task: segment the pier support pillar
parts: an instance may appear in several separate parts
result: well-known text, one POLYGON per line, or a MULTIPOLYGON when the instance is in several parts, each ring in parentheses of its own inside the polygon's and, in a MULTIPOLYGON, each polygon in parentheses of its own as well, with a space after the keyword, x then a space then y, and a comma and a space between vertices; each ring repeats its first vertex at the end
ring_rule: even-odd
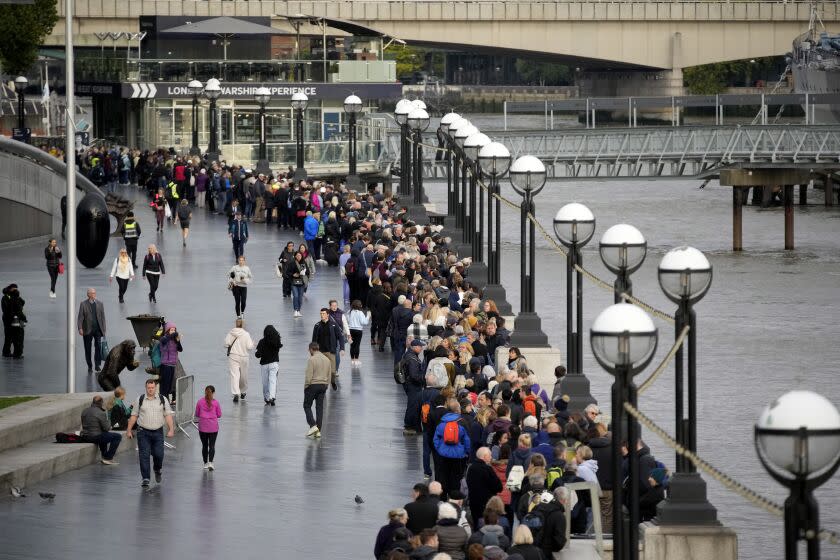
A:
POLYGON ((833 206, 834 204, 834 183, 830 175, 826 174, 824 180, 824 203, 826 207, 833 206))
POLYGON ((769 186, 764 186, 762 190, 761 205, 760 203, 761 208, 768 208, 772 202, 773 194, 773 188, 769 186))
POLYGON ((794 225, 793 202, 793 185, 785 185, 783 188, 784 203, 785 239, 785 250, 794 250, 794 225))
MULTIPOLYGON (((764 187, 758 186, 754 186, 752 189, 752 193, 751 206, 761 206, 762 202, 764 187)), ((751 189, 744 189, 748 192, 751 189)))
POLYGON ((733 241, 732 250, 737 252, 743 250, 742 239, 742 221, 743 215, 742 204, 743 200, 742 195, 742 189, 738 187, 733 187, 733 241))
POLYGON ((799 206, 807 206, 807 190, 808 186, 807 182, 799 185, 799 206))

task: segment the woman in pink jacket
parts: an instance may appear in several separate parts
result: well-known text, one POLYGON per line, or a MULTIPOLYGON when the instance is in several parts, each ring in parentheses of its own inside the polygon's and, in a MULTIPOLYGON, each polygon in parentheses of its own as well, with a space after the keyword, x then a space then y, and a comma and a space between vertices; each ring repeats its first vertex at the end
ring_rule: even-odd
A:
POLYGON ((218 420, 222 415, 221 407, 218 401, 214 399, 215 389, 214 385, 208 385, 205 389, 205 396, 196 403, 195 416, 198 421, 198 426, 199 434, 202 445, 202 456, 204 464, 203 469, 214 470, 213 460, 215 453, 215 444, 219 428, 218 420))

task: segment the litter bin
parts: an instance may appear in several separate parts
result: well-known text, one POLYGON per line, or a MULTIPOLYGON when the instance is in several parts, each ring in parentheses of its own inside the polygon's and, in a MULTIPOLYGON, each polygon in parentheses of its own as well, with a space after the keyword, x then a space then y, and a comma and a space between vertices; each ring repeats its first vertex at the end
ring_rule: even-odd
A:
POLYGON ((131 323, 137 339, 138 346, 146 349, 150 347, 155 332, 164 325, 164 317, 155 315, 143 314, 139 315, 127 317, 131 323))

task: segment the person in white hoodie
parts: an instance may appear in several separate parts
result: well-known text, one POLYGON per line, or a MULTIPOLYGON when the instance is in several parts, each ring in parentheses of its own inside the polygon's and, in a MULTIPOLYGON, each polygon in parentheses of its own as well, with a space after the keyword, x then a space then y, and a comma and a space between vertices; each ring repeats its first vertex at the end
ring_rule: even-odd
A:
POLYGON ((245 257, 241 255, 237 259, 237 264, 232 267, 229 272, 229 286, 235 301, 235 310, 237 318, 243 318, 246 306, 247 294, 247 288, 253 278, 250 268, 246 264, 245 257))
POLYGON ((351 343, 350 352, 352 365, 357 366, 361 365, 359 358, 361 342, 364 330, 371 324, 371 315, 370 311, 363 311, 361 300, 353 300, 351 307, 351 311, 346 316, 346 318, 351 338, 351 343))
POLYGON ((129 281, 134 279, 134 268, 130 259, 126 248, 121 248, 117 257, 115 258, 109 278, 110 284, 116 276, 119 289, 118 293, 119 303, 124 303, 124 295, 127 289, 129 281))
POLYGON ((254 347, 254 343, 249 333, 243 329, 244 324, 242 319, 237 319, 234 328, 225 336, 224 345, 227 349, 230 380, 230 385, 234 403, 238 403, 240 399, 245 400, 248 384, 249 353, 254 347))
POLYGON ((598 482, 597 476, 598 466, 598 461, 593 459, 593 453, 590 447, 583 445, 576 450, 576 462, 578 463, 577 472, 578 476, 588 482, 598 482))

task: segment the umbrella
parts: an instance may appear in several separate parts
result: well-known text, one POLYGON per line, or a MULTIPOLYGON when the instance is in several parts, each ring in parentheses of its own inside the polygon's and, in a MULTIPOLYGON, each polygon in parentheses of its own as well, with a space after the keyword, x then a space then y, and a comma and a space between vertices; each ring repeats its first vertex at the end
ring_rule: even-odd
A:
POLYGON ((222 39, 223 49, 223 59, 227 61, 227 46, 231 37, 238 36, 279 35, 287 35, 288 33, 282 30, 268 26, 226 16, 222 16, 186 24, 160 31, 164 34, 199 35, 215 36, 222 39))

